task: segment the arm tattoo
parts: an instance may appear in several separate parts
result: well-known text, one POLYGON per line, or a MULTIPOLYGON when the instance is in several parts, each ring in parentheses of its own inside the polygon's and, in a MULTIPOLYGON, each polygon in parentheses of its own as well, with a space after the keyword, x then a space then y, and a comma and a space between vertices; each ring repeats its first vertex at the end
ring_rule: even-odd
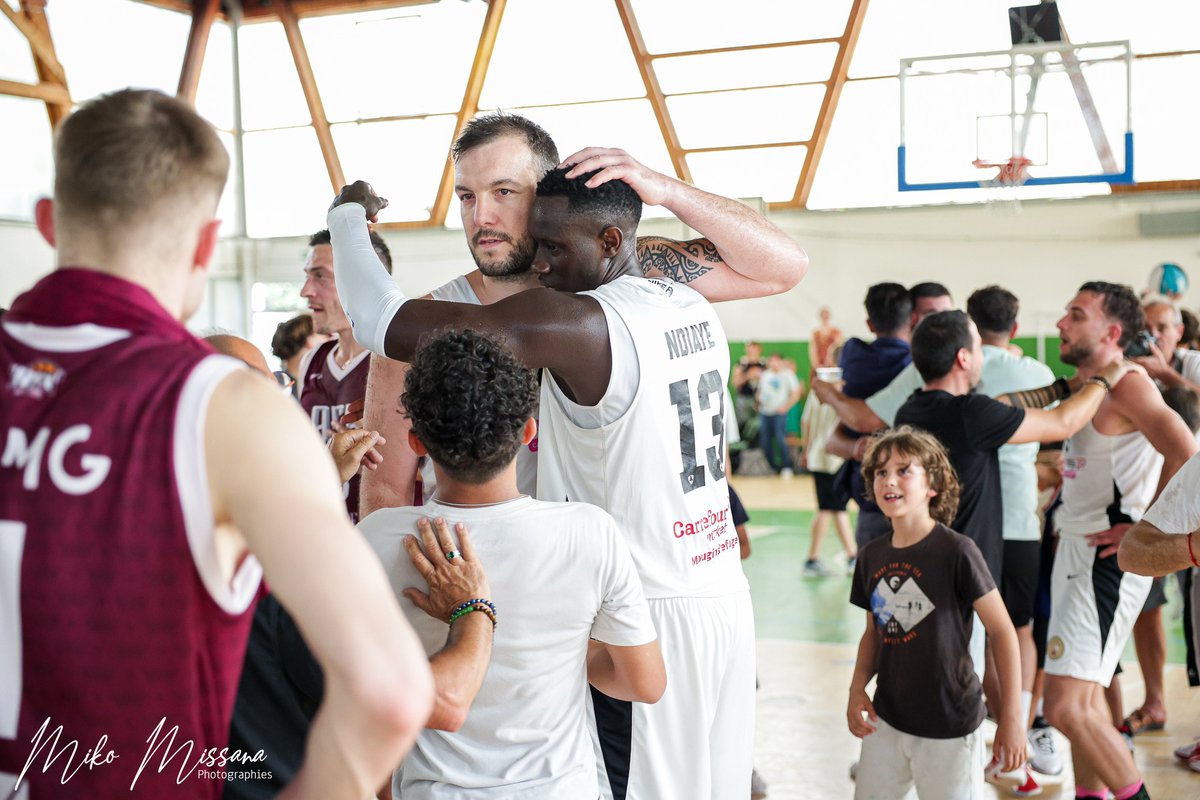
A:
POLYGON ((1007 393, 1003 397, 1012 406, 1022 408, 1043 408, 1053 403, 1064 399, 1071 394, 1067 381, 1060 379, 1047 386, 1031 390, 1007 393))
POLYGON ((707 264, 720 264, 723 260, 712 241, 703 238, 687 241, 679 241, 658 237, 640 237, 637 244, 640 267, 644 275, 654 268, 675 282, 688 283, 702 276, 713 268, 707 264))

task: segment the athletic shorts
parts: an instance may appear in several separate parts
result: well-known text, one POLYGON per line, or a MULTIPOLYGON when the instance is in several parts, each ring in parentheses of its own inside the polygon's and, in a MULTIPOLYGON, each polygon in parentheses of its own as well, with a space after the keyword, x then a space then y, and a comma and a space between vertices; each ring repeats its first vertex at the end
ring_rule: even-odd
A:
POLYGON ((755 733, 755 631, 749 591, 712 598, 666 598, 647 601, 657 630, 668 680, 665 695, 655 704, 631 703, 611 699, 593 689, 588 712, 597 758, 601 796, 607 800, 745 800, 749 793, 755 733))
POLYGON ((1161 577, 1152 578, 1152 584, 1142 609, 1143 612, 1153 610, 1166 605, 1167 599, 1164 587, 1165 578, 1161 577))
POLYGON ((1120 571, 1116 557, 1099 558, 1099 548, 1089 545, 1083 536, 1060 536, 1051 580, 1052 602, 1048 631, 1046 673, 1089 681, 1108 687, 1122 652, 1131 634, 1133 624, 1142 608, 1150 588, 1151 578, 1120 571))
POLYGON ((980 800, 985 797, 984 776, 985 763, 983 733, 981 728, 961 738, 935 739, 915 736, 897 730, 880 717, 874 724, 877 731, 863 738, 856 774, 854 800, 904 800, 914 787, 920 800, 980 800))
POLYGON ((1041 542, 1036 540, 1023 541, 1005 540, 1003 544, 1003 561, 1001 587, 1001 595, 1014 627, 1019 628, 1030 623, 1033 619, 1034 601, 1037 587, 1041 542))
POLYGON ((812 472, 815 484, 818 508, 822 511, 842 512, 846 510, 848 500, 840 490, 836 488, 835 477, 832 473, 812 472))

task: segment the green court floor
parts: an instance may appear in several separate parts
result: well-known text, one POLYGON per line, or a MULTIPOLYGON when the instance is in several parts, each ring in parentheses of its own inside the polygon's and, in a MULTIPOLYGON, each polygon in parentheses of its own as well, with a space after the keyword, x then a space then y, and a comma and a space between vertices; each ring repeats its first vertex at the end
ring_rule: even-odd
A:
MULTIPOLYGON (((750 584, 754 603, 757 635, 760 639, 776 639, 830 643, 856 643, 864 628, 866 612, 849 604, 850 578, 841 573, 834 577, 808 578, 801 574, 810 543, 811 511, 753 510, 749 511, 752 555, 742 563, 750 584)), ((1181 606, 1177 587, 1172 576, 1167 585, 1168 604, 1164 609, 1169 663, 1184 663, 1185 647, 1182 632, 1181 606)), ((821 546, 821 558, 827 566, 843 565, 840 542, 831 526, 821 546)), ((1131 642, 1126 651, 1125 660, 1135 660, 1131 642)))

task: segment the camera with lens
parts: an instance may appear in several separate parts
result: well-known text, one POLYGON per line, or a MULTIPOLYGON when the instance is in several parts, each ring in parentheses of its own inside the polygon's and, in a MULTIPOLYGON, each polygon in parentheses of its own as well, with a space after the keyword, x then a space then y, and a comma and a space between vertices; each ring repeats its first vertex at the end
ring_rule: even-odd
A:
POLYGON ((1156 344, 1156 338, 1148 331, 1143 329, 1137 333, 1135 337, 1126 345, 1124 352, 1125 356, 1129 358, 1134 358, 1148 356, 1152 354, 1152 346, 1156 344))

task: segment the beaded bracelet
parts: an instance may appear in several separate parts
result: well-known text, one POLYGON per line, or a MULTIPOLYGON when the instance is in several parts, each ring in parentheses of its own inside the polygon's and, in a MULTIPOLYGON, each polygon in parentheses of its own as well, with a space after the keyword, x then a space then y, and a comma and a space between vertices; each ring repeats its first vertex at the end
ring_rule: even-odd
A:
POLYGON ((1200 568, 1200 561, 1198 561, 1193 550, 1192 541, 1192 535, 1190 532, 1187 537, 1187 541, 1190 560, 1195 567, 1200 568))
POLYGON ((478 611, 482 613, 489 618, 492 623, 494 628, 497 623, 497 617, 494 604, 488 600, 482 598, 478 598, 467 601, 454 610, 451 614, 449 620, 451 624, 459 618, 473 612, 478 611))
POLYGON ((482 604, 488 607, 491 611, 493 615, 496 613, 496 607, 491 601, 484 598, 474 598, 461 603, 457 608, 452 611, 452 614, 468 607, 478 604, 482 604))

